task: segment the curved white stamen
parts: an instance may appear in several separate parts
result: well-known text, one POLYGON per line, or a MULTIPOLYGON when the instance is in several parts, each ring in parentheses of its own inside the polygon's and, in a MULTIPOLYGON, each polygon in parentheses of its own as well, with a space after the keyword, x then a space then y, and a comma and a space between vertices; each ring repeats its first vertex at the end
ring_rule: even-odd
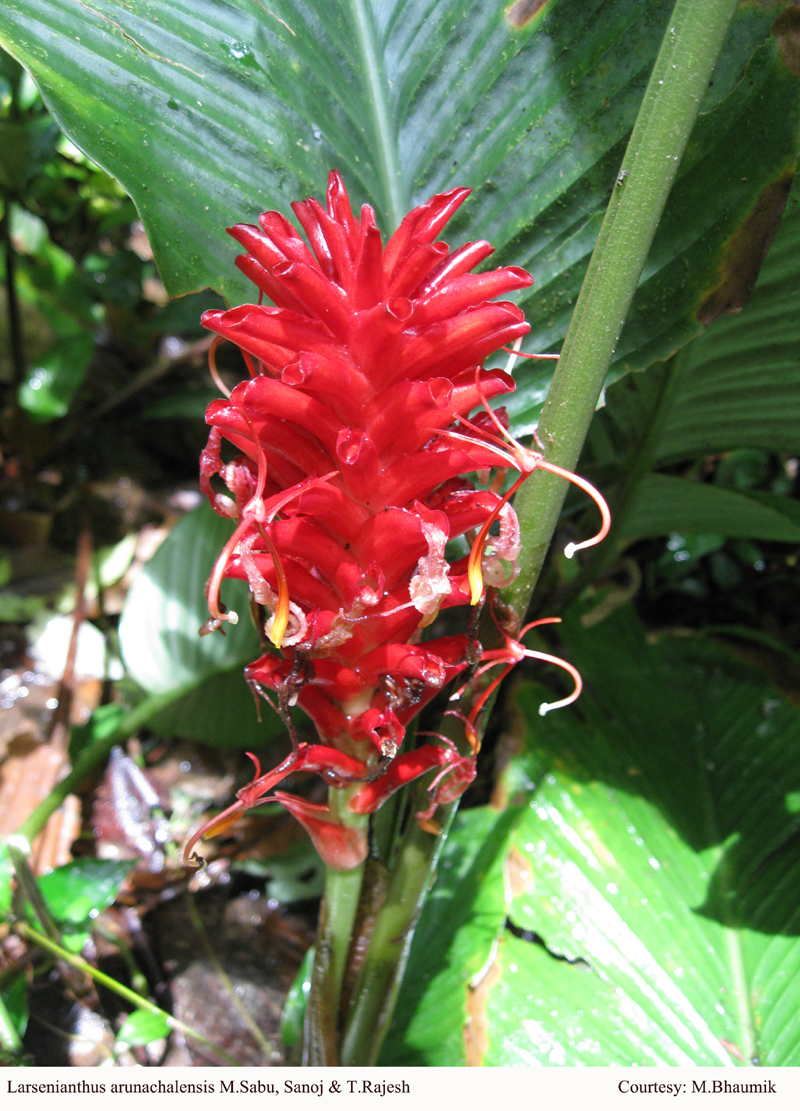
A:
POLYGON ((518 336, 511 348, 511 353, 505 368, 505 373, 511 375, 521 349, 522 341, 522 336, 518 336))

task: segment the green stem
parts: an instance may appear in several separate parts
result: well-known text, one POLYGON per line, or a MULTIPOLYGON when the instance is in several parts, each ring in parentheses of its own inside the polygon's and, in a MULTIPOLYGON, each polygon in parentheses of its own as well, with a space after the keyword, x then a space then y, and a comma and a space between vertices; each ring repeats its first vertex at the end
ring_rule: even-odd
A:
MULTIPOLYGON (((621 171, 596 244, 542 414, 538 430, 549 461, 570 470, 575 469, 625 319, 715 63, 737 5, 737 0, 677 0, 622 163, 621 171)), ((565 480, 538 470, 517 494, 515 505, 522 532, 524 560, 517 580, 504 593, 504 598, 521 615, 527 608, 556 525, 567 486, 565 480)))
MULTIPOLYGON (((346 871, 338 871, 328 868, 319 922, 314 965, 309 999, 305 1037, 305 1064, 315 1066, 339 1064, 338 1053, 341 992, 360 899, 364 868, 363 864, 346 871)), ((333 820, 354 828, 366 829, 368 817, 352 813, 347 803, 359 786, 329 789, 329 809, 333 820)))
POLYGON ((173 691, 152 696, 143 700, 123 718, 119 725, 110 733, 93 741, 81 754, 70 773, 59 782, 56 786, 9 838, 25 853, 30 853, 30 844, 43 828, 51 814, 55 812, 69 794, 78 789, 84 781, 108 755, 114 746, 122 743, 149 721, 152 716, 178 698, 183 691, 173 691))
POLYGON ((342 1045, 341 1064, 365 1066, 375 1064, 389 1026, 407 961, 415 926, 430 887, 436 865, 457 808, 456 802, 438 812, 437 819, 444 824, 438 837, 422 830, 414 819, 410 821, 393 870, 385 901, 377 918, 368 951, 365 956, 353 998, 353 1005, 342 1045))
POLYGON ((134 1005, 138 1009, 144 1010, 162 1017, 170 1028, 210 1048, 230 1065, 238 1067, 239 1063, 218 1047, 209 1039, 134 991, 110 977, 76 955, 71 953, 23 922, 18 922, 15 927, 16 931, 40 948, 49 952, 60 960, 84 974, 134 1005))

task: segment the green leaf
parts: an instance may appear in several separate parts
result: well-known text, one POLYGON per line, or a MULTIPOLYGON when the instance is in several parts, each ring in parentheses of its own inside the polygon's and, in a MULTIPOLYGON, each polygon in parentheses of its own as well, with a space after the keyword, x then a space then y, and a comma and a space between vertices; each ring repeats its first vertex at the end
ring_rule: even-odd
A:
POLYGON ((163 736, 179 735, 218 745, 247 748, 261 745, 284 730, 280 718, 264 703, 261 717, 242 673, 244 667, 262 654, 258 635, 250 619, 247 586, 240 582, 226 582, 221 590, 226 604, 240 615, 238 624, 225 623, 225 636, 218 632, 200 638, 199 629, 209 617, 203 589, 215 562, 232 531, 232 523, 218 516, 205 504, 180 521, 136 579, 128 595, 119 627, 120 646, 129 675, 150 694, 174 691, 176 700, 155 715, 148 725, 163 736))
POLYGON ((302 1035, 311 983, 315 952, 315 947, 311 946, 306 953, 286 998, 280 1021, 280 1035, 284 1046, 289 1049, 297 1043, 302 1035))
POLYGON ((302 839, 293 843, 279 856, 245 859, 233 865, 235 871, 264 880, 264 892, 266 897, 286 905, 321 897, 324 888, 325 868, 310 840, 302 839))
MULTIPOLYGON (((236 270, 224 227, 309 194, 320 195, 331 166, 341 169, 357 201, 374 202, 387 234, 411 205, 455 184, 472 184, 478 191, 451 231, 453 240, 482 237, 493 241, 506 261, 531 269, 538 287, 523 303, 532 324, 531 349, 550 350, 562 340, 653 60, 672 8, 672 0, 569 0, 549 6, 533 19, 503 0, 284 0, 263 5, 244 0, 182 0, 155 10, 142 0, 122 6, 111 0, 65 6, 58 0, 21 0, 0 9, 0 40, 32 70, 54 115, 73 141, 123 183, 143 216, 164 281, 173 294, 210 286, 234 301, 254 293, 236 270)), ((737 16, 617 352, 617 370, 640 367, 683 344, 729 298, 726 277, 744 259, 760 260, 760 248, 775 226, 797 149, 798 86, 770 32, 775 13, 743 4, 737 16)), ((524 370, 514 413, 530 425, 545 375, 524 370)))
POLYGON ((800 450, 800 314, 797 297, 800 286, 800 177, 795 181, 782 221, 761 272, 751 300, 740 314, 725 317, 678 355, 668 420, 659 439, 658 460, 670 462, 704 453, 752 447, 785 453, 800 450))
POLYGON ((112 904, 123 881, 135 865, 135 861, 119 861, 84 858, 58 868, 40 878, 38 882, 49 912, 61 928, 63 944, 71 951, 79 952, 87 942, 91 933, 92 921, 106 908, 112 904))
POLYGON ((19 266, 16 273, 20 295, 39 310, 46 318, 49 325, 60 339, 69 339, 92 330, 103 317, 103 308, 95 303, 89 281, 71 255, 53 243, 49 236, 41 237, 41 231, 22 212, 13 223, 22 227, 29 241, 29 252, 18 257, 19 266))
POLYGON ((628 540, 665 535, 670 532, 688 533, 707 532, 730 538, 734 537, 781 541, 792 543, 800 542, 800 506, 789 498, 766 494, 745 494, 716 485, 651 472, 636 485, 621 521, 618 534, 628 540))
MULTIPOLYGON (((255 658, 255 654, 246 661, 241 659, 231 668, 221 668, 215 672, 197 679, 188 689, 184 688, 176 693, 176 699, 149 719, 148 726, 157 734, 166 738, 179 736, 221 747, 256 749, 284 734, 285 728, 279 716, 263 702, 259 709, 243 675, 244 664, 255 658)), ((300 720, 301 714, 297 711, 292 713, 295 721, 300 720)))
POLYGON ((766 453, 800 451, 800 314, 797 296, 800 280, 800 182, 798 178, 751 299, 741 313, 721 319, 673 359, 613 384, 606 393, 606 405, 597 413, 590 430, 584 461, 611 499, 615 535, 625 539, 693 531, 796 542, 800 517, 795 500, 745 488, 760 481, 757 471, 770 467, 766 453), (650 470, 709 455, 732 453, 720 463, 714 486, 650 470))
POLYGON ((671 464, 704 455, 747 448, 788 453, 800 449, 800 314, 798 310, 798 284, 800 280, 800 178, 792 189, 780 227, 762 269, 752 297, 741 313, 719 319, 705 335, 692 342, 667 366, 659 365, 614 384, 606 394, 607 406, 599 411, 591 435, 596 456, 619 455, 641 447, 651 464, 671 464))
POLYGON ((466 1062, 464 1031, 469 1019, 470 980, 479 979, 492 963, 493 949, 503 929, 507 911, 507 898, 505 870, 509 835, 518 816, 516 809, 498 812, 486 807, 458 813, 438 866, 438 880, 427 900, 415 932, 395 1016, 380 1057, 381 1065, 465 1066, 466 1062))
POLYGON ((15 978, 3 989, 2 1000, 9 1017, 13 1023, 16 1030, 20 1037, 24 1037, 27 1027, 29 1017, 28 994, 28 986, 25 974, 21 974, 15 978))
POLYGON ((258 636, 249 618, 248 590, 245 583, 225 582, 222 592, 227 607, 239 613, 239 623, 225 623, 225 634, 199 635, 200 626, 209 618, 203 589, 216 560, 232 532, 232 522, 220 517, 205 503, 180 521, 136 579, 129 593, 120 623, 120 644, 126 666, 131 676, 149 693, 168 691, 228 669, 237 661, 248 662, 261 654, 258 636))
POLYGON ((515 765, 508 788, 530 800, 514 835, 519 870, 508 918, 528 949, 506 937, 486 1000, 489 1042, 485 1063, 728 1065, 756 1059, 763 1065, 800 1064, 800 918, 795 895, 800 877, 800 764, 800 710, 779 696, 760 674, 713 643, 680 637, 648 642, 630 607, 588 630, 573 615, 565 630, 565 655, 581 669, 586 687, 576 709, 540 718, 541 690, 525 683, 517 700, 527 726, 529 750, 515 765))
POLYGON ((19 389, 19 404, 34 419, 42 422, 57 419, 66 415, 72 400, 81 385, 92 360, 95 348, 93 337, 87 334, 78 334, 57 342, 37 360, 19 389))
POLYGON ((31 118, 20 123, 0 120, 0 187, 12 193, 21 193, 32 178, 40 172, 44 164, 55 155, 55 146, 59 131, 58 126, 48 116, 31 118))
POLYGON ((131 861, 98 860, 93 858, 84 858, 62 866, 40 878, 39 884, 53 918, 63 923, 81 924, 97 915, 113 903, 120 886, 135 864, 131 861))
POLYGON ((501 940, 482 1005, 483 1021, 491 1032, 489 1042, 481 1062, 484 1066, 627 1066, 665 1063, 649 1050, 645 1039, 630 1020, 628 1000, 617 993, 614 985, 595 975, 586 963, 555 959, 537 940, 525 940, 507 932, 501 940))
POLYGON ((126 709, 119 703, 113 702, 96 708, 86 722, 73 726, 70 733, 69 752, 70 760, 74 763, 84 751, 96 743, 115 734, 123 723, 126 716, 126 709))
POLYGON ((162 1014, 140 1009, 132 1012, 127 1018, 118 1032, 115 1047, 118 1052, 126 1048, 137 1046, 145 1046, 152 1042, 169 1037, 171 1029, 166 1016, 162 1014))
POLYGON ((11 910, 12 900, 12 881, 14 873, 13 866, 4 845, 0 842, 0 920, 5 920, 11 910))

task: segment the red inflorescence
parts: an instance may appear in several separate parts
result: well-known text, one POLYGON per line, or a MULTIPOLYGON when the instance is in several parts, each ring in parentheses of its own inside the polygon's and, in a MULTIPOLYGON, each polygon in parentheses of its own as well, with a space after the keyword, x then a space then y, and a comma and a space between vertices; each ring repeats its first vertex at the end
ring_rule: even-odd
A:
MULTIPOLYGON (((228 231, 247 251, 236 263, 274 305, 253 304, 203 314, 203 325, 242 349, 252 375, 206 412, 211 434, 201 460, 202 485, 216 511, 238 523, 209 580, 210 629, 236 617, 226 612, 219 597, 222 578, 244 579, 265 618, 264 633, 276 647, 247 668, 248 681, 260 693, 273 692, 283 713, 297 702, 316 724, 322 744, 297 744, 282 765, 244 788, 236 805, 204 832, 217 832, 294 770, 316 771, 335 786, 365 782, 350 804, 356 813, 370 813, 406 781, 438 767, 433 801, 460 794, 474 774, 474 760, 461 757, 451 745, 428 744, 397 757, 407 723, 441 688, 468 666, 470 642, 465 634, 421 641, 421 633, 445 607, 468 606, 484 588, 509 582, 515 574, 520 539, 513 507, 494 489, 479 489, 464 475, 510 465, 501 427, 484 409, 487 400, 514 389, 510 375, 481 366, 487 356, 529 330, 516 305, 493 298, 531 285, 529 273, 513 266, 475 275, 469 272, 494 250, 481 240, 452 251, 437 236, 470 191, 455 188, 410 211, 384 248, 370 205, 354 217, 341 177, 331 173, 325 208, 312 198, 291 206, 313 250, 280 213, 264 213, 258 227, 238 224, 228 231), (474 553, 449 563, 444 553, 448 540, 470 537, 474 553), (240 453, 230 462, 222 461, 223 440, 240 453), (221 476, 229 494, 215 492, 214 477, 221 476)), ((331 833, 325 814, 290 795, 273 795, 305 824, 333 867, 352 867, 367 847, 331 833)))

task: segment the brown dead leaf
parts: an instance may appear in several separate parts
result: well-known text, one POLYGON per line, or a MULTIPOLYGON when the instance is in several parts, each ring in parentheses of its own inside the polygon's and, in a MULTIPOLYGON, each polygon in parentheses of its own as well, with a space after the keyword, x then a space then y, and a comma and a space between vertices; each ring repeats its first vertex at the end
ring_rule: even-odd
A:
POLYGON ((547 7, 551 0, 515 0, 505 12, 505 18, 512 27, 519 28, 527 26, 543 9, 547 7))
POLYGON ((771 31, 778 41, 782 59, 787 67, 796 75, 800 75, 800 8, 796 3, 785 9, 772 25, 771 31))
POLYGON ((464 1029, 464 1040, 466 1063, 467 1067, 481 1067, 486 1053, 489 1047, 489 1025, 486 1012, 489 995, 491 990, 500 978, 500 969, 496 959, 476 987, 467 986, 467 994, 466 1007, 467 1017, 464 1029))
POLYGON ((794 169, 787 169, 783 174, 762 189, 751 211, 727 243, 719 269, 717 283, 705 298, 696 315, 699 322, 706 326, 721 315, 740 312, 749 299, 762 265, 778 227, 792 185, 794 169))

